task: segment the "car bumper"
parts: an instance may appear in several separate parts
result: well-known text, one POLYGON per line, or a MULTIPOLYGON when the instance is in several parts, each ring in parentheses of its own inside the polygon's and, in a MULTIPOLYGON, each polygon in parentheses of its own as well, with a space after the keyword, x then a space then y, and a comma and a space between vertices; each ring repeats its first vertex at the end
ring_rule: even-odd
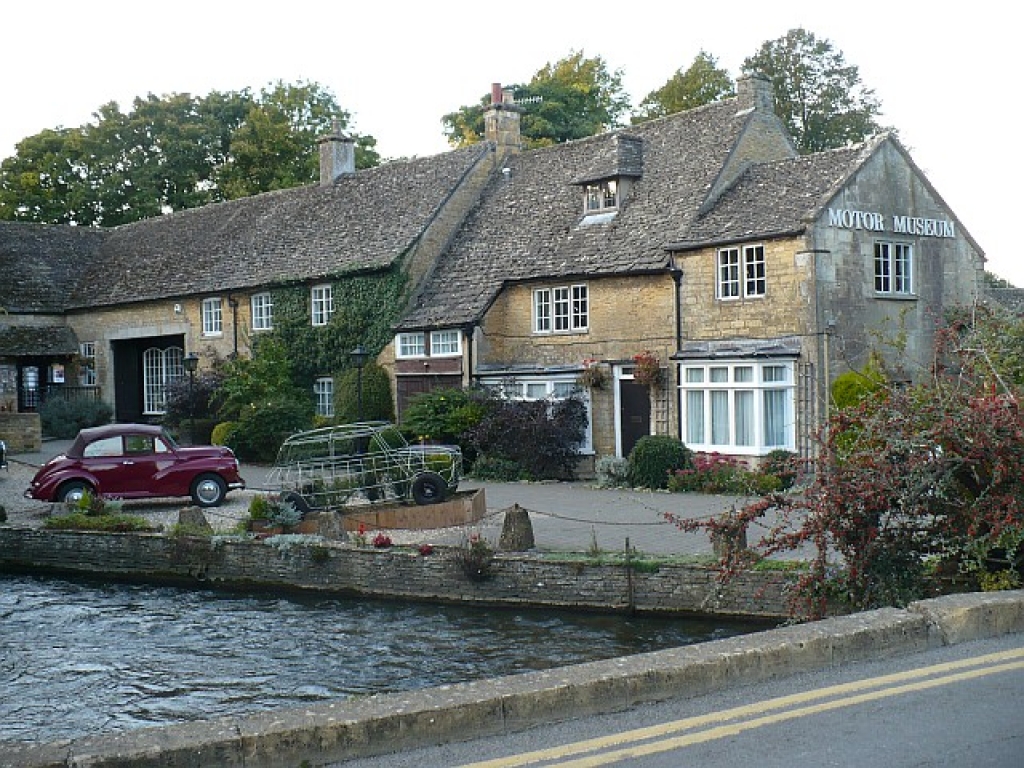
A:
POLYGON ((247 488, 245 481, 242 479, 236 482, 232 482, 228 483, 228 490, 243 490, 247 488))

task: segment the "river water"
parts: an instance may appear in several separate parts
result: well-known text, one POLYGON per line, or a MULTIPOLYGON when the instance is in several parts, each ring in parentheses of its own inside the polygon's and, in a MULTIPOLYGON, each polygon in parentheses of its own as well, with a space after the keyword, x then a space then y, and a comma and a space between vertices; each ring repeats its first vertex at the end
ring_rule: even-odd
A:
POLYGON ((0 577, 0 740, 37 742, 293 706, 339 697, 409 690, 650 651, 765 629, 764 625, 705 620, 595 615, 546 610, 514 611, 322 597, 273 596, 11 575, 0 577))

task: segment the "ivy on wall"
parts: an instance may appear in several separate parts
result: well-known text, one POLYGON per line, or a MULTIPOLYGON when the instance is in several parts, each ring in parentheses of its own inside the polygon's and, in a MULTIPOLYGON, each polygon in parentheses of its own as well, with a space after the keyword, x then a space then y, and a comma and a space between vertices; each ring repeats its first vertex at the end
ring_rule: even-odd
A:
POLYGON ((317 376, 337 376, 351 368, 349 353, 360 344, 369 352, 371 361, 391 340, 393 326, 403 309, 407 276, 396 268, 385 272, 347 276, 332 280, 333 313, 327 326, 311 326, 310 285, 295 285, 271 290, 275 328, 268 334, 282 341, 289 359, 296 385, 308 390, 317 376))

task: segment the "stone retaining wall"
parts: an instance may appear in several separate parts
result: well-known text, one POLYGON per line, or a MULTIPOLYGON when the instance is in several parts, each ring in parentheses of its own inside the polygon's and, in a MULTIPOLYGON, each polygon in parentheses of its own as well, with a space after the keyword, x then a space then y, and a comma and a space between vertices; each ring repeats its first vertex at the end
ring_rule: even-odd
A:
POLYGON ((41 421, 38 413, 22 413, 0 412, 0 439, 4 440, 10 453, 36 452, 41 450, 41 421))
POLYGON ((647 559, 630 565, 602 563, 596 560, 554 561, 535 554, 496 554, 490 578, 480 582, 469 580, 455 559, 458 548, 438 548, 428 555, 405 549, 373 550, 309 537, 279 536, 266 539, 170 537, 158 534, 126 534, 66 532, 0 527, 0 570, 29 569, 236 588, 249 587, 310 590, 404 600, 508 606, 534 605, 598 611, 632 611, 654 613, 692 613, 777 619, 787 616, 786 589, 794 577, 781 572, 751 572, 722 585, 712 569, 688 565, 654 565, 647 559))

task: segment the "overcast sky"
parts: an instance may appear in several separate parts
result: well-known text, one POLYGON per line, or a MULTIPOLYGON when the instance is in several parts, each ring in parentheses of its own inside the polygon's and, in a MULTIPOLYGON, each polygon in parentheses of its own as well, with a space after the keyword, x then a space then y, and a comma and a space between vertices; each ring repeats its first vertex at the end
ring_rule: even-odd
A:
POLYGON ((799 26, 840 50, 882 102, 882 124, 894 126, 916 162, 988 257, 988 269, 1024 288, 1024 263, 1012 234, 1017 218, 1016 183, 1024 170, 1020 149, 1021 94, 1011 84, 1022 27, 1009 17, 1011 2, 979 0, 970 3, 790 1, 674 2, 667 0, 467 2, 460 0, 424 1, 244 3, 231 0, 179 0, 173 3, 144 0, 52 0, 46 3, 10 2, 0 13, 0 158, 13 155, 17 141, 46 129, 83 125, 104 102, 115 101, 127 112, 136 96, 262 88, 272 82, 313 81, 329 89, 353 118, 352 131, 374 136, 384 159, 446 152, 440 116, 477 101, 496 83, 527 83, 537 70, 576 51, 603 57, 611 70, 620 70, 634 105, 704 50, 735 78, 745 57, 799 26))

